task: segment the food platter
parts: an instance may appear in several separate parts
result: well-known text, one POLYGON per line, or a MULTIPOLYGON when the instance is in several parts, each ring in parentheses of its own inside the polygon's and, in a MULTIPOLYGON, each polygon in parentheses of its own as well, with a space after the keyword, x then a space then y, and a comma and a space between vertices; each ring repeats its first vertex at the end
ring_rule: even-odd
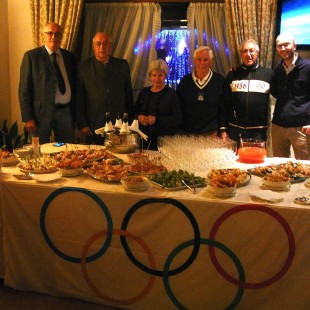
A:
POLYGON ((121 178, 127 176, 128 173, 126 167, 124 163, 121 159, 117 158, 111 158, 101 162, 93 162, 93 165, 86 170, 89 175, 95 179, 106 182, 120 182, 121 178))
POLYGON ((187 189, 183 182, 184 182, 193 188, 202 187, 206 185, 205 179, 183 170, 174 170, 172 171, 163 171, 159 173, 151 175, 149 177, 151 184, 159 188, 164 190, 171 191, 187 189))
POLYGON ((251 174, 247 171, 236 168, 232 168, 234 169, 212 169, 209 174, 208 176, 208 180, 210 180, 219 176, 232 175, 236 178, 236 183, 237 187, 239 187, 246 186, 251 180, 251 174))
POLYGON ((310 165, 298 162, 289 161, 285 163, 266 165, 268 166, 258 166, 254 168, 246 170, 251 174, 254 175, 261 177, 265 177, 266 175, 271 173, 275 171, 286 172, 290 175, 290 180, 291 184, 302 182, 309 178, 310 178, 310 165))
MULTIPOLYGON (((152 181, 149 182, 156 187, 156 188, 168 191, 175 191, 187 189, 187 187, 185 186, 168 187, 162 185, 156 182, 152 181)), ((206 185, 198 184, 190 184, 191 187, 194 188, 204 187, 206 185)))
POLYGON ((59 170, 57 169, 59 168, 54 167, 56 168, 48 168, 50 169, 46 168, 46 169, 38 167, 39 168, 29 169, 24 169, 23 170, 22 165, 19 164, 18 167, 20 171, 24 173, 41 174, 46 174, 53 173, 59 170))
POLYGON ((109 179, 100 177, 94 174, 87 172, 86 172, 88 175, 97 180, 102 182, 113 183, 119 183, 121 182, 121 178, 109 179))

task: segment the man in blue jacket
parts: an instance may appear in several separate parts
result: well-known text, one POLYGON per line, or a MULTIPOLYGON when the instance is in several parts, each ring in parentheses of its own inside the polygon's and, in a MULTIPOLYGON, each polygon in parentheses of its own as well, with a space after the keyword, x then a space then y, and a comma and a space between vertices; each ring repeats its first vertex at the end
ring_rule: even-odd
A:
POLYGON ((282 59, 274 70, 274 76, 271 83, 271 94, 277 99, 273 116, 272 125, 272 137, 273 155, 276 157, 290 157, 290 149, 292 145, 296 159, 308 159, 307 145, 306 138, 300 133, 303 126, 310 125, 310 61, 300 57, 296 51, 296 47, 295 38, 290 34, 280 34, 276 40, 276 46, 278 53, 282 59))

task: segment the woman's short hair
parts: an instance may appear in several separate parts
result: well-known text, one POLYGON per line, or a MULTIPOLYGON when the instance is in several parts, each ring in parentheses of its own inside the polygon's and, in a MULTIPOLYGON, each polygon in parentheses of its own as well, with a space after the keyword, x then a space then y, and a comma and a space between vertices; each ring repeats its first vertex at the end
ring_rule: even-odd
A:
POLYGON ((204 50, 208 50, 209 52, 209 56, 211 60, 213 57, 213 50, 207 46, 201 46, 196 49, 195 50, 193 56, 194 60, 196 57, 197 53, 198 53, 204 50))
POLYGON ((169 68, 167 64, 164 60, 160 59, 155 59, 157 60, 153 60, 149 65, 148 70, 149 77, 154 69, 161 72, 165 74, 165 76, 168 76, 169 72, 169 68))

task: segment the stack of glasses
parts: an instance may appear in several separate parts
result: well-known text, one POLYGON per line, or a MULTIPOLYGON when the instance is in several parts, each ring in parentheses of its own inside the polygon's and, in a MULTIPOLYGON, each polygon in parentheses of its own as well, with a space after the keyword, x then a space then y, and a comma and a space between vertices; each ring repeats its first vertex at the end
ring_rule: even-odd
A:
POLYGON ((203 177, 207 177, 210 170, 212 169, 233 168, 236 164, 236 142, 231 140, 224 141, 218 137, 202 136, 173 135, 175 136, 166 136, 158 138, 158 149, 162 156, 162 163, 170 170, 177 170, 181 169, 203 177))

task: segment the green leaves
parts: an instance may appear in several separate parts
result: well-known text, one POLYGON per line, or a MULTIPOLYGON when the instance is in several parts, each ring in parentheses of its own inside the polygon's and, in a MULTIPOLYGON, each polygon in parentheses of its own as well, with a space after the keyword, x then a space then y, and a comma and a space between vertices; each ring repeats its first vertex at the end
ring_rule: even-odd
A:
POLYGON ((14 150, 12 149, 23 147, 23 145, 27 144, 29 138, 28 131, 24 127, 23 133, 19 135, 17 121, 14 122, 10 128, 8 127, 7 120, 4 120, 0 129, 0 142, 1 148, 5 149, 11 152, 14 150))

